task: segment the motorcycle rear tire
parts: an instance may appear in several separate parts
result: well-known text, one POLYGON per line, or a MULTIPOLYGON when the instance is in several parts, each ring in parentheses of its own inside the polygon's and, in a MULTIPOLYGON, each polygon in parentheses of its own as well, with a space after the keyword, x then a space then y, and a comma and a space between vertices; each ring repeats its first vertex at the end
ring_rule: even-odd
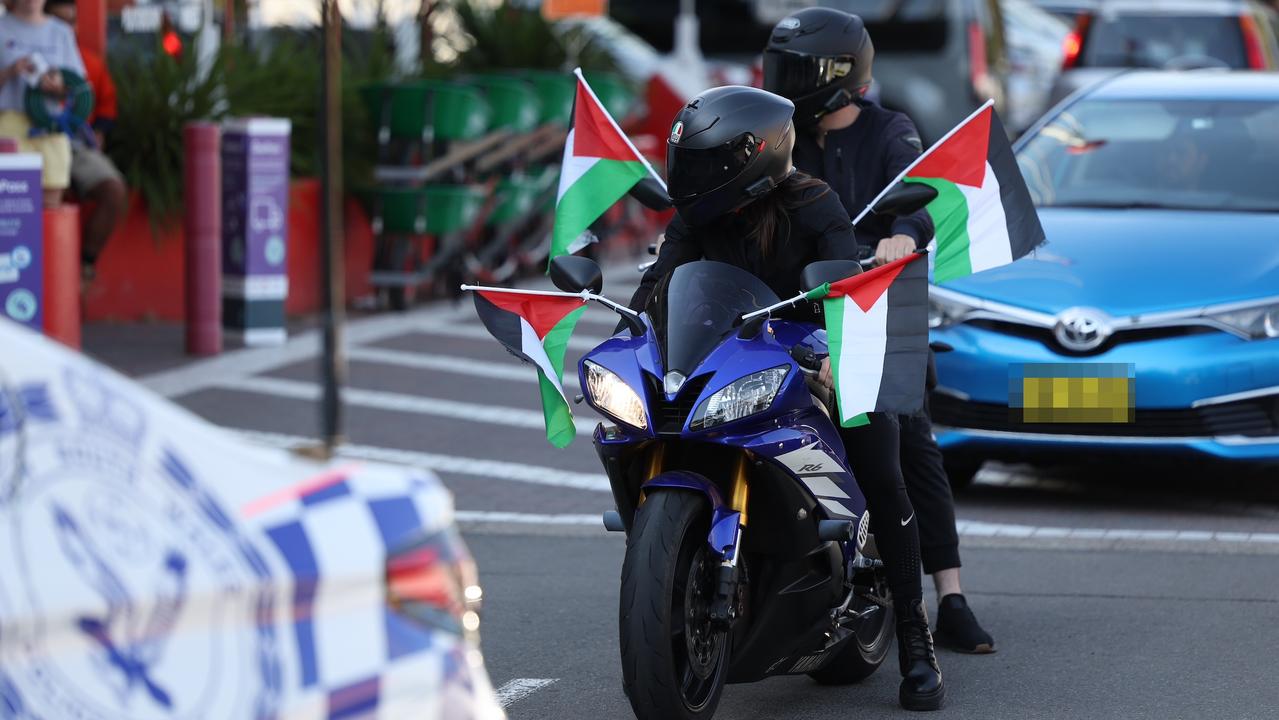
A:
POLYGON ((710 720, 716 709, 726 680, 730 650, 730 633, 712 627, 706 619, 715 570, 719 567, 708 550, 709 509, 706 499, 697 493, 675 490, 662 490, 650 494, 640 508, 628 538, 621 580, 619 627, 624 689, 638 720, 710 720), (704 656, 694 657, 695 646, 704 656))
MULTIPOLYGON (((808 674, 820 685, 843 685, 858 682, 872 675, 885 660, 892 645, 895 629, 894 614, 891 608, 880 607, 872 627, 858 629, 868 637, 859 636, 850 639, 824 667, 808 674)), ((875 577, 875 591, 882 596, 891 598, 884 572, 880 568, 875 577)), ((855 609, 866 606, 867 601, 858 599, 855 609)))

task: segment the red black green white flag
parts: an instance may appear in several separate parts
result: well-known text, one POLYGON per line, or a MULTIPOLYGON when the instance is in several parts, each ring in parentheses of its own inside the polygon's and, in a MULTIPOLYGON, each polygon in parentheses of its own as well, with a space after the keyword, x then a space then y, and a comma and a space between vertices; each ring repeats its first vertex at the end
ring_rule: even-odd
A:
POLYGON ((568 341, 586 306, 582 298, 529 294, 515 290, 507 291, 479 290, 474 293, 477 314, 490 333, 513 354, 537 368, 548 441, 557 448, 567 447, 577 434, 568 400, 562 388, 563 364, 568 341))
POLYGON ((571 124, 564 151, 555 212, 550 258, 575 252, 581 245, 580 239, 592 224, 638 182, 650 174, 656 175, 601 103, 578 69, 576 73, 577 86, 571 124))
POLYGON ((940 283, 1010 263, 1042 244, 1045 238, 1037 213, 1001 122, 989 102, 923 154, 917 162, 904 173, 903 181, 928 184, 938 190, 938 196, 925 208, 935 223, 935 250, 932 257, 934 282, 940 283))
POLYGON ((928 295, 927 262, 916 262, 924 257, 924 253, 913 253, 901 259, 839 281, 820 286, 805 294, 808 300, 823 300, 831 367, 834 377, 841 425, 851 427, 867 423, 865 412, 913 414, 923 407, 928 341, 928 295))

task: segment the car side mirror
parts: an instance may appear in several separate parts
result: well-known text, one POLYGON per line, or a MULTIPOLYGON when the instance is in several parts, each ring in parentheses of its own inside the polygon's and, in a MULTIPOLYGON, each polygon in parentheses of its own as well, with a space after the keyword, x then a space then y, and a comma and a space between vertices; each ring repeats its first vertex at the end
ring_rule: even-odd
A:
POLYGON ((550 277, 554 285, 562 291, 573 293, 578 293, 584 290, 597 294, 601 292, 603 281, 601 268, 595 261, 585 257, 570 255, 563 255, 554 258, 550 265, 550 277))
POLYGON ((861 266, 857 261, 849 260, 826 260, 809 263, 803 270, 801 276, 801 289, 806 293, 824 284, 836 282, 861 272, 861 266))
POLYGON ((921 209, 937 197, 937 190, 931 186, 923 183, 913 182, 904 182, 899 184, 883 196, 873 207, 873 212, 879 215, 892 215, 897 216, 908 215, 921 209))

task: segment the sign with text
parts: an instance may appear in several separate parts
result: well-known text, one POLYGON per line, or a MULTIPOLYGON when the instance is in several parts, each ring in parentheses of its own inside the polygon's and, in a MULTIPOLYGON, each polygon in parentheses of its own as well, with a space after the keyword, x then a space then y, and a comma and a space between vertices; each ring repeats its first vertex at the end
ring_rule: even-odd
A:
POLYGON ((246 345, 277 344, 286 340, 284 308, 288 290, 286 259, 289 176, 290 123, 287 119, 254 119, 227 121, 222 128, 223 326, 232 336, 241 336, 246 345))
POLYGON ((43 313, 43 193, 41 181, 41 156, 37 154, 0 154, 0 314, 38 331, 42 331, 43 313))

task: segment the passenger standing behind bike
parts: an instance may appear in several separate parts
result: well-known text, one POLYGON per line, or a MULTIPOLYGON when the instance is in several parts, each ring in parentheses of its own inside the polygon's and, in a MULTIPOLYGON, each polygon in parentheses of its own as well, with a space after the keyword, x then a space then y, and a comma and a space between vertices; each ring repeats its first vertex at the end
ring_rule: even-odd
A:
MULTIPOLYGON (((855 217, 923 151, 914 123, 904 114, 888 110, 862 99, 871 83, 874 52, 870 36, 859 16, 828 8, 810 8, 795 13, 777 23, 764 54, 764 87, 795 102, 795 166, 830 183, 849 214, 855 217)), ((919 532, 924 572, 933 576, 938 599, 937 642, 954 650, 973 653, 994 652, 994 640, 978 623, 962 593, 953 497, 926 407, 918 414, 901 417, 901 465, 910 499, 919 513, 919 532)), ((927 245, 935 231, 928 212, 923 210, 901 217, 867 215, 854 230, 859 246, 873 250, 877 265, 893 261, 927 245)), ((934 375, 930 356, 930 377, 934 375)))
MULTIPOLYGON (((815 260, 856 259, 857 249, 847 211, 826 183, 795 171, 791 160, 795 134, 792 123, 793 103, 756 88, 724 87, 706 91, 690 102, 675 118, 668 144, 668 188, 677 213, 668 226, 655 264, 645 273, 629 306, 642 311, 656 284, 681 264, 703 259, 725 262, 744 269, 762 279, 780 298, 798 294, 802 267, 815 260)), ((899 700, 908 709, 930 710, 940 707, 945 693, 922 601, 917 527, 899 466, 898 417, 874 412, 868 425, 840 430, 851 471, 866 497, 877 544, 885 564, 893 596, 902 676, 899 700)))

